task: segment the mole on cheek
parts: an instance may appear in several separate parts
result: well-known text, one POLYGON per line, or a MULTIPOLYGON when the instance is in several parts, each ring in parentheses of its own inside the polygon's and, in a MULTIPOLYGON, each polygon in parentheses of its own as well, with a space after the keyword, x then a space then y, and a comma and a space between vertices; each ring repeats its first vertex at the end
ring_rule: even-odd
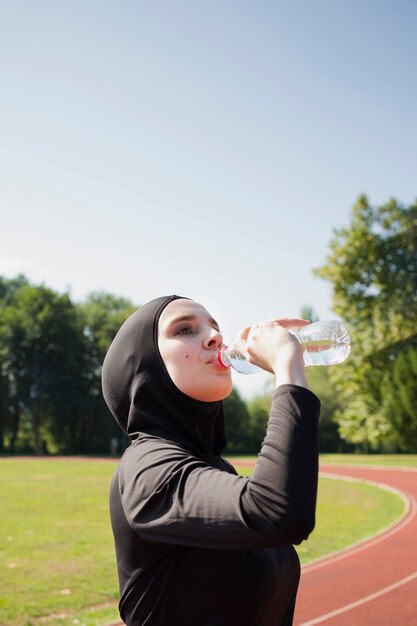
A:
POLYGON ((188 360, 189 356, 190 355, 185 355, 185 359, 186 357, 188 360))

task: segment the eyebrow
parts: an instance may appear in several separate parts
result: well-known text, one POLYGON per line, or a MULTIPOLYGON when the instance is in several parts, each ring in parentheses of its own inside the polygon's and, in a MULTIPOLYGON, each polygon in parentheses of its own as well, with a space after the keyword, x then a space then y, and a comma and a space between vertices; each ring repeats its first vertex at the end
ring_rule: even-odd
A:
MULTIPOLYGON (((197 316, 193 314, 189 315, 186 315, 178 317, 174 319, 170 322, 169 326, 171 326, 178 323, 188 321, 194 321, 198 319, 198 316, 197 316)), ((208 319, 209 325, 213 327, 219 332, 220 328, 218 324, 214 318, 210 317, 206 318, 208 319)))

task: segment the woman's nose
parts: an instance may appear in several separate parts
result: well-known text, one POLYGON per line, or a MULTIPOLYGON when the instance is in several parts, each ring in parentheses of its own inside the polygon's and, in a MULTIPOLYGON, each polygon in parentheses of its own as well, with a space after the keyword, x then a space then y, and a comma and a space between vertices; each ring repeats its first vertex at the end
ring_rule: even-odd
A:
POLYGON ((213 328, 211 328, 209 334, 204 341, 204 347, 208 349, 219 348, 220 348, 223 342, 223 337, 221 333, 217 330, 213 328))

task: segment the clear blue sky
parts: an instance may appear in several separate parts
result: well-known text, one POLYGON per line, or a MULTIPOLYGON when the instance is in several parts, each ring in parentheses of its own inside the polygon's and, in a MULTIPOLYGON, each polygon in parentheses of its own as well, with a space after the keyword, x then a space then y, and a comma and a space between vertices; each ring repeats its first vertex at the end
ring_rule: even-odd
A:
MULTIPOLYGON (((166 292, 190 296, 205 304, 223 327, 227 341, 240 326, 271 317, 298 315, 302 306, 309 303, 322 318, 331 315, 331 288, 310 271, 324 262, 333 228, 348 225, 352 203, 364 191, 375 205, 393 196, 406 205, 416 199, 417 148, 417 4, 411 0, 219 1, 44 1, 0 1, 0 273, 11 277, 19 271, 60 291, 68 289, 77 301, 91 291, 103 290, 131 298, 137 305, 166 292)), ((262 375, 236 383, 246 396, 263 387, 262 375)))

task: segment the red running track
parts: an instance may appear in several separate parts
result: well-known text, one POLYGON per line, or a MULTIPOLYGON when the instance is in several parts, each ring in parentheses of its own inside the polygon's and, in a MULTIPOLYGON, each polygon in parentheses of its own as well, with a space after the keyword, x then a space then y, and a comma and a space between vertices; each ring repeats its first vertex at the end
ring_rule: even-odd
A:
POLYGON ((319 625, 329 626, 417 626, 417 470, 375 467, 331 465, 320 465, 321 474, 334 475, 375 482, 401 492, 407 501, 407 510, 402 519, 386 531, 352 548, 329 556, 303 568, 296 607, 294 626, 312 626, 319 625))

